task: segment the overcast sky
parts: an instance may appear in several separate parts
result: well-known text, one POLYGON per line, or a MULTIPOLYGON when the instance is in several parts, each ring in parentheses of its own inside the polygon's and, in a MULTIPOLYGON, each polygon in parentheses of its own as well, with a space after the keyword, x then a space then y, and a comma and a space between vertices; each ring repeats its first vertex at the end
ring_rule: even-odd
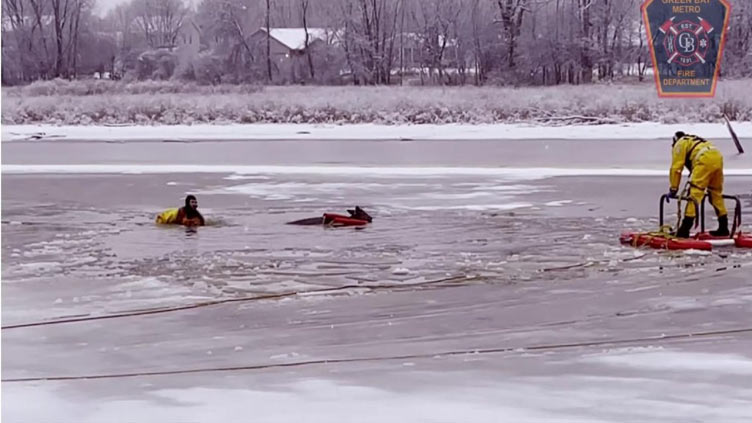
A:
MULTIPOLYGON (((110 10, 116 6, 123 3, 126 3, 130 0, 95 0, 96 3, 95 10, 99 15, 103 16, 110 10)), ((183 0, 189 4, 197 4, 200 0, 183 0)))
POLYGON ((129 0, 96 0, 96 5, 95 9, 98 14, 103 15, 113 8, 119 4, 127 2, 129 0))

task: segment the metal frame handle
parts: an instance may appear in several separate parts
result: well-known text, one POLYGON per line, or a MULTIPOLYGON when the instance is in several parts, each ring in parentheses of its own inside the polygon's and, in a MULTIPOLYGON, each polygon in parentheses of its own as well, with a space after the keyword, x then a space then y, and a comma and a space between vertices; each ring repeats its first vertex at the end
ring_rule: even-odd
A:
MULTIPOLYGON (((673 197, 672 197, 667 194, 663 194, 660 199, 659 212, 659 226, 662 227, 664 226, 664 208, 665 204, 670 203, 670 201, 673 197)), ((674 198, 679 199, 686 201, 691 201, 695 206, 695 210, 700 210, 699 206, 696 200, 688 196, 683 196, 674 198)), ((702 226, 701 230, 704 231, 704 219, 700 219, 702 226)))
MULTIPOLYGON (((726 195, 721 195, 724 200, 735 200, 734 214, 734 218, 732 226, 732 230, 730 232, 730 238, 733 238, 739 228, 741 228, 742 222, 742 212, 741 201, 738 196, 726 195)), ((710 196, 707 193, 703 198, 702 203, 700 209, 702 232, 706 231, 705 230, 705 206, 706 200, 708 200, 710 196)))

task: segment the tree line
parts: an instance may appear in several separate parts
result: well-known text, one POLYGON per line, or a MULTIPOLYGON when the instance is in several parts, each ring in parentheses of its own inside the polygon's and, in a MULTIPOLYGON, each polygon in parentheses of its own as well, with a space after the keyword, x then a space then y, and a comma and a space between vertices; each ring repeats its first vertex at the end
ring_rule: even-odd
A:
MULTIPOLYGON (((24 83, 41 79, 88 77, 95 73, 119 78, 148 79, 178 78, 209 83, 300 83, 372 85, 381 84, 511 84, 534 85, 576 84, 627 77, 643 80, 652 66, 640 10, 641 0, 203 0, 191 7, 182 0, 131 0, 101 16, 95 13, 95 0, 2 0, 2 46, 3 84, 24 83), (288 74, 272 57, 270 42, 258 43, 259 28, 305 28, 305 54, 295 58, 302 70, 288 74), (310 28, 325 29, 327 41, 314 49, 310 28), (180 48, 189 44, 196 48, 180 48)), ((722 72, 726 76, 749 76, 752 63, 752 2, 740 1, 733 5, 722 72)))

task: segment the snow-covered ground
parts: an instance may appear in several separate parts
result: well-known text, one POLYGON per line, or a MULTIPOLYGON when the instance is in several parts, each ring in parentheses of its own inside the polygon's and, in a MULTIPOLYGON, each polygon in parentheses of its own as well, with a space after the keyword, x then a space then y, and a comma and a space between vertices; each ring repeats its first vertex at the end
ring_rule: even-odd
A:
MULTIPOLYGON (((67 139, 3 143, 2 263, 3 420, 13 422, 192 421, 361 422, 747 422, 752 420, 752 347, 750 271, 752 252, 725 248, 709 253, 634 250, 617 244, 620 231, 656 228, 657 199, 667 189, 668 140, 567 141, 563 140, 489 141, 279 141, 169 143, 159 138, 137 142, 77 142, 67 139), (195 232, 177 228, 157 228, 152 222, 157 211, 179 205, 186 193, 195 193, 210 225, 195 232), (290 226, 284 222, 344 210, 358 203, 374 216, 373 224, 361 230, 290 226)), ((744 207, 752 210, 752 163, 747 155, 737 156, 727 137, 716 142, 727 157, 727 192, 743 195, 744 207)))
MULTIPOLYGON (((631 124, 608 125, 539 126, 522 124, 465 125, 459 124, 437 125, 378 125, 374 124, 346 125, 282 124, 218 125, 106 126, 2 125, 2 141, 11 141, 33 139, 103 141, 167 140, 175 141, 226 140, 300 140, 306 139, 329 140, 497 140, 554 139, 589 140, 639 140, 670 139, 676 131, 698 134, 710 139, 731 138, 725 124, 718 123, 690 124, 630 123, 631 124)), ((740 137, 752 138, 752 122, 738 122, 733 124, 735 130, 740 137)))

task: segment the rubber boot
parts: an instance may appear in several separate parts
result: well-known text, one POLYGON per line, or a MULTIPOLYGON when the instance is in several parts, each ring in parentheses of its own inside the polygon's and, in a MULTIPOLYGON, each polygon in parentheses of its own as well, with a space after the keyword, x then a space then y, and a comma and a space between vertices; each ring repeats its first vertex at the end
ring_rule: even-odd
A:
POLYGON ((710 231, 710 235, 716 237, 729 237, 730 235, 728 224, 728 216, 719 216, 718 219, 719 228, 715 231, 710 231))
POLYGON ((680 227, 675 235, 679 238, 689 238, 690 232, 693 226, 694 222, 694 217, 684 217, 680 227))

